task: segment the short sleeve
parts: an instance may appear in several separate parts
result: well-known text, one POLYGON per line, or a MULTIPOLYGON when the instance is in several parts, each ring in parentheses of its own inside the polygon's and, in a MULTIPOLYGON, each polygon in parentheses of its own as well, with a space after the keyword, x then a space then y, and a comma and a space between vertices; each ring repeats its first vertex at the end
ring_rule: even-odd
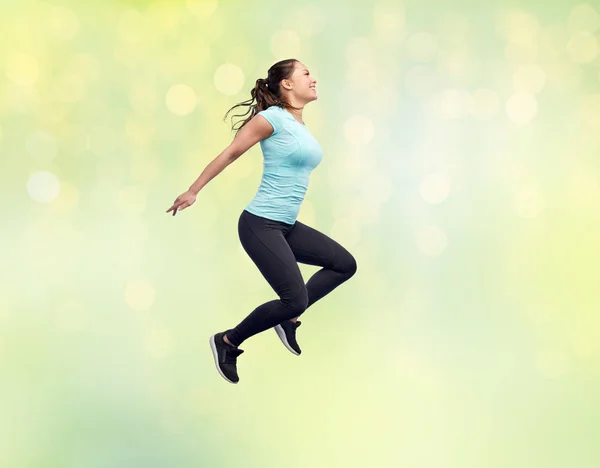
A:
POLYGON ((262 111, 257 114, 263 116, 272 126, 274 130, 273 134, 277 133, 281 127, 281 118, 277 110, 277 106, 272 106, 262 111))

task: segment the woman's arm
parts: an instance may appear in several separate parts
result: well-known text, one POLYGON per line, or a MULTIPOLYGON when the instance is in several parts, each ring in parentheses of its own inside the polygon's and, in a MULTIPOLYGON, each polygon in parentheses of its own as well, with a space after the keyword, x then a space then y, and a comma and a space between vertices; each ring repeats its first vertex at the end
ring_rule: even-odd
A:
POLYGON ((207 166, 194 183, 190 186, 189 191, 196 194, 211 180, 223 171, 227 166, 233 162, 247 151, 259 141, 270 136, 273 132, 273 128, 269 122, 261 116, 255 116, 239 131, 230 145, 224 150, 207 166))
POLYGON ((189 189, 178 197, 173 204, 167 211, 167 213, 172 211, 174 217, 177 212, 182 210, 193 204, 199 191, 209 182, 224 170, 227 166, 233 162, 259 141, 268 137, 272 134, 274 130, 271 124, 263 116, 256 116, 240 129, 231 144, 224 150, 210 163, 206 167, 189 189))

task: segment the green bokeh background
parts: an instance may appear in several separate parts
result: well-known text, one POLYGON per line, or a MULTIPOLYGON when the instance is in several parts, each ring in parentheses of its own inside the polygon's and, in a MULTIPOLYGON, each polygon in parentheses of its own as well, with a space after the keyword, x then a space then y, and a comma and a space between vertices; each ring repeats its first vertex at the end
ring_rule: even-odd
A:
MULTIPOLYGON (((469 2, 253 2, 208 0, 49 2, 0 0, 0 204, 2 211, 0 289, 0 466, 4 468, 261 467, 309 468, 394 466, 412 468, 597 468, 600 464, 600 248, 600 102, 599 3, 521 1, 469 2), (304 354, 293 357, 270 330, 247 341, 239 361, 240 385, 228 385, 216 372, 208 344, 210 334, 233 326, 258 305, 276 297, 238 242, 237 219, 261 182, 262 156, 258 144, 204 188, 195 205, 174 218, 164 212, 234 136, 224 112, 249 96, 249 91, 275 60, 298 57, 318 81, 319 99, 306 107, 303 117, 325 152, 313 176, 299 219, 336 239, 353 253, 359 265, 357 275, 305 312, 299 338, 304 354)), ((301 265, 306 280, 317 268, 301 265)))

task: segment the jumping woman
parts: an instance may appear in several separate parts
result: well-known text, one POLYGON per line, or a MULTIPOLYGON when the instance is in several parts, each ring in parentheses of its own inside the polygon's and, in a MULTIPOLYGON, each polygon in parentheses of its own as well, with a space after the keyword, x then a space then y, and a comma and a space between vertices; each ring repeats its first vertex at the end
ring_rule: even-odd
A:
POLYGON ((309 183, 310 173, 322 160, 322 149, 303 121, 302 112, 307 103, 317 100, 316 83, 305 65, 295 59, 286 59, 275 64, 269 69, 267 79, 258 79, 251 93, 252 98, 231 108, 225 115, 238 106, 248 106, 250 114, 238 129, 232 143, 211 162, 188 190, 179 196, 167 211, 174 215, 193 204, 199 191, 226 167, 259 142, 264 158, 262 180, 255 196, 242 212, 238 221, 238 233, 242 246, 279 298, 258 306, 235 327, 212 335, 209 340, 217 370, 224 379, 231 383, 238 383, 237 358, 244 351, 238 347, 248 338, 272 327, 287 349, 296 355, 302 353, 296 339, 296 330, 302 323, 296 319, 310 306, 353 276, 357 268, 355 258, 341 245, 324 234, 296 220, 309 183), (297 262, 322 267, 305 284, 297 262))

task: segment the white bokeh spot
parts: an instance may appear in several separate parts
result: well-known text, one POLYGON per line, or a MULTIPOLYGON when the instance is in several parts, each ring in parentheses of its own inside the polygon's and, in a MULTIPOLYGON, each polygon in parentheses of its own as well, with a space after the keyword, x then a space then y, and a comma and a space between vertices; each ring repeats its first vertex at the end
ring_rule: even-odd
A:
POLYGON ((39 77, 40 73, 38 62, 35 57, 27 54, 16 54, 8 57, 5 62, 5 68, 7 77, 15 84, 19 86, 30 86, 36 83, 39 77))
POLYGON ((137 187, 133 186, 122 188, 117 192, 115 198, 115 202, 118 210, 125 215, 140 215, 145 211, 147 203, 145 193, 137 187))
POLYGON ((31 198, 37 202, 46 203, 52 202, 60 194, 60 182, 57 176, 49 172, 39 171, 32 174, 29 178, 27 184, 27 190, 31 198))
POLYGON ((509 118, 513 121, 520 124, 526 124, 532 121, 536 116, 538 112, 538 106, 536 98, 532 95, 528 93, 516 93, 509 98, 506 104, 506 111, 509 118))
POLYGON ((98 156, 108 155, 114 151, 117 145, 116 136, 115 132, 110 127, 102 126, 96 126, 90 130, 87 140, 87 146, 92 152, 98 156))
POLYGON ((290 57, 299 56, 301 52, 302 46, 301 39, 295 31, 291 30, 279 30, 272 35, 270 42, 270 47, 272 54, 276 57, 288 56, 290 57))
POLYGON ((430 174, 424 177, 419 186, 419 192, 421 196, 427 203, 434 204, 442 203, 449 195, 451 191, 451 182, 449 177, 443 173, 433 173, 435 174, 430 174))
POLYGON ((372 122, 369 118, 360 115, 356 115, 349 118, 344 125, 344 135, 349 142, 353 144, 364 145, 369 143, 373 139, 374 133, 374 126, 372 122))
POLYGON ((573 35, 570 39, 567 45, 567 51, 572 61, 579 63, 589 63, 596 59, 600 51, 598 41, 594 35, 588 31, 582 31, 573 35))
POLYGON ((191 13, 200 18, 208 18, 217 10, 219 2, 216 0, 187 0, 187 6, 191 13))
POLYGON ((425 32, 421 32, 411 35, 406 41, 406 48, 409 58, 415 61, 424 62, 428 62, 434 59, 438 51, 438 40, 433 34, 425 32))
POLYGON ((44 163, 50 162, 56 155, 58 151, 58 143, 56 138, 50 131, 40 130, 29 135, 26 140, 26 148, 28 152, 36 161, 44 163))
POLYGON ((534 218, 540 214, 544 206, 542 194, 537 186, 523 186, 516 189, 514 195, 514 208, 517 215, 518 216, 525 219, 529 219, 534 218))
POLYGON ((460 119, 465 117, 472 113, 474 104, 473 98, 467 91, 458 89, 448 89, 439 94, 434 102, 434 109, 437 116, 444 119, 460 119))
POLYGON ((568 28, 571 33, 582 31, 588 31, 593 33, 600 28, 600 16, 596 10, 588 3, 581 3, 572 10, 568 18, 568 28))
POLYGON ((153 305, 155 297, 155 290, 153 285, 146 281, 139 280, 137 281, 132 281, 127 283, 124 293, 126 304, 132 309, 136 311, 141 311, 148 310, 153 305))
POLYGON ((543 69, 538 64, 528 64, 520 67, 516 72, 513 79, 514 89, 519 92, 534 93, 540 93, 544 86, 546 81, 546 75, 543 69))
POLYGON ((437 226, 423 226, 418 229, 416 233, 416 242, 418 250, 427 256, 434 257, 439 256, 446 248, 448 244, 448 240, 444 231, 437 226))
POLYGON ((71 10, 63 6, 57 6, 52 8, 47 18, 47 28, 49 33, 55 37, 65 40, 70 39, 76 35, 79 30, 79 21, 75 13, 71 10))
POLYGON ((500 99, 498 95, 495 91, 488 89, 481 88, 474 91, 472 95, 473 100, 472 111, 472 115, 479 119, 485 120, 493 118, 500 110, 500 99))
POLYGON ((242 89, 245 80, 243 72, 238 66, 228 63, 226 63, 218 67, 214 75, 214 83, 217 90, 222 93, 229 96, 237 94, 242 89))
POLYGON ((196 106, 197 102, 196 94, 192 88, 183 84, 178 84, 170 87, 166 95, 165 103, 168 109, 174 114, 180 116, 185 116, 193 112, 196 106))

